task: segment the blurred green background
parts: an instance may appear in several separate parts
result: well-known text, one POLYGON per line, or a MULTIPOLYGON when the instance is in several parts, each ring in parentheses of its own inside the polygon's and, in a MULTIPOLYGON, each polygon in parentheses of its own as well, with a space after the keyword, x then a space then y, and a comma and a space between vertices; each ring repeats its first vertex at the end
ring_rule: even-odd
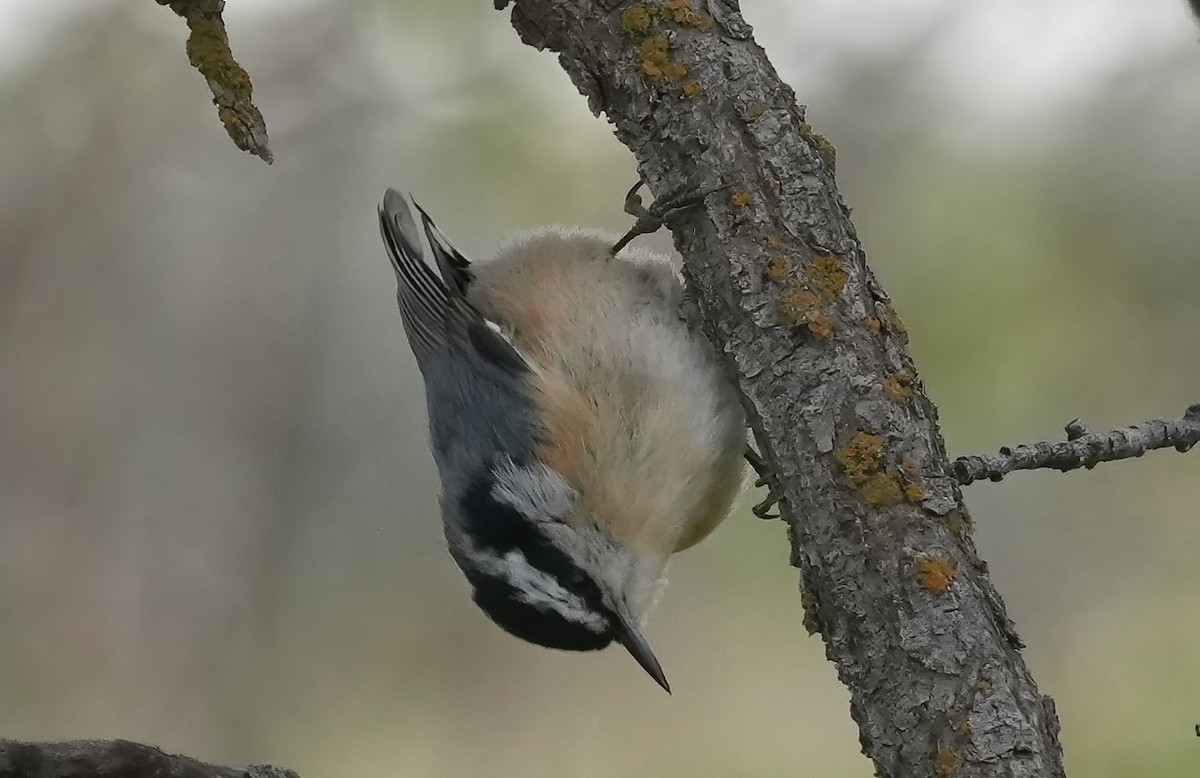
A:
MULTIPOLYGON (((551 221, 625 229, 620 197, 636 176, 630 155, 588 111, 552 57, 525 47, 488 0, 229 2, 233 51, 254 78, 277 160, 272 168, 235 150, 218 124, 202 79, 185 62, 183 22, 149 0, 0 1, 0 736, 33 739, 123 736, 220 762, 276 761, 310 778, 397 776, 870 776, 846 702, 819 638, 806 636, 783 526, 750 518, 751 492, 712 540, 676 560, 671 586, 647 632, 677 692, 668 698, 620 651, 575 656, 530 647, 498 631, 474 608, 442 542, 421 385, 402 333, 373 209, 386 185, 413 191, 468 256, 484 257, 504 233, 551 221)), ((1200 140, 1200 45, 1182 0, 744 1, 744 13, 814 123, 838 147, 838 177, 874 266, 909 328, 917 361, 956 455, 1054 435, 1075 415, 1104 428, 1179 412, 1200 398, 1200 140)), ((1025 640, 1033 674, 1058 703, 1069 770, 1074 776, 1193 776, 1200 772, 1200 516, 1200 455, 1156 454, 1089 472, 1024 474, 968 490, 979 546, 1025 640)))

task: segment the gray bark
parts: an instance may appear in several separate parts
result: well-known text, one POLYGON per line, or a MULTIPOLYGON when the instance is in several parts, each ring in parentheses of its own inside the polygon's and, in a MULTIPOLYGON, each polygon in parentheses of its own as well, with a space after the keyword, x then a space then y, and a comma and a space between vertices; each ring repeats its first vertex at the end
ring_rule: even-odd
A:
POLYGON ((98 776, 115 778, 299 778, 292 770, 265 765, 253 765, 243 769, 207 764, 186 756, 170 755, 154 747, 123 740, 83 740, 56 742, 28 742, 0 739, 0 778, 94 778, 98 776))
POLYGON ((1052 467, 1064 472, 1083 467, 1090 469, 1102 462, 1139 457, 1150 450, 1171 447, 1182 453, 1189 451, 1200 441, 1200 403, 1189 407, 1181 419, 1154 419, 1140 424, 1102 433, 1091 432, 1077 419, 1065 425, 1068 439, 1064 441, 1048 441, 1001 448, 997 455, 977 455, 957 458, 951 465, 951 473, 963 486, 984 478, 999 482, 1008 472, 1052 467))
POLYGON ((655 196, 667 200, 726 186, 669 221, 703 328, 735 370, 759 447, 770 467, 802 583, 807 624, 819 632, 851 695, 851 714, 859 725, 862 746, 881 776, 1059 776, 1064 774, 1053 702, 1039 693, 1019 651, 1022 646, 971 540, 971 523, 949 466, 935 413, 912 364, 903 325, 870 270, 833 178, 833 148, 810 128, 790 88, 781 82, 732 0, 628 4, 604 0, 516 0, 511 20, 526 44, 553 51, 595 114, 605 112, 655 196))

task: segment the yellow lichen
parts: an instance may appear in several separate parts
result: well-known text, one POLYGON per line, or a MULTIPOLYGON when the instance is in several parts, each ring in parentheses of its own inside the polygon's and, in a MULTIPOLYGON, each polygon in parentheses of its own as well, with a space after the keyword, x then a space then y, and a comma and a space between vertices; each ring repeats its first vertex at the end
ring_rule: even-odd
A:
POLYGON ((854 434, 847 443, 834 452, 834 458, 852 484, 859 486, 867 482, 871 476, 882 468, 884 448, 883 438, 860 430, 854 434))
POLYGON ((751 203, 751 197, 746 191, 739 187, 735 186, 730 188, 730 197, 731 203, 736 207, 743 208, 747 206, 751 203))
POLYGON ((883 384, 883 393, 886 398, 894 402, 900 402, 910 397, 912 393, 912 380, 909 376, 898 373, 892 373, 885 377, 883 384))
POLYGON ((641 64, 643 72, 648 76, 655 79, 664 78, 670 80, 679 80, 685 77, 688 72, 686 66, 671 59, 670 51, 671 47, 669 39, 664 35, 657 35, 646 38, 641 44, 639 49, 642 60, 641 64))
POLYGON ((865 483, 861 485, 860 492, 863 499, 867 504, 884 507, 896 505, 905 498, 901 489, 898 476, 894 473, 885 473, 881 472, 870 475, 865 483))
POLYGON ((817 134, 814 137, 818 152, 824 162, 831 171, 835 171, 836 167, 837 154, 836 149, 830 141, 823 135, 817 134))
POLYGON ((944 594, 948 589, 955 575, 956 567, 954 562, 930 555, 923 555, 917 561, 919 571, 918 582, 925 589, 938 594, 944 594))
POLYGON ((939 778, 952 778, 959 771, 963 764, 963 760, 960 756, 943 744, 938 744, 933 763, 934 774, 939 778))
POLYGON ((905 488, 905 496, 908 501, 915 504, 923 501, 925 497, 925 492, 922 486, 916 483, 909 483, 905 488))
POLYGON ((786 259, 784 257, 776 256, 768 260, 765 267, 765 276, 772 281, 778 282, 787 278, 790 269, 786 259))
POLYGON ((652 12, 644 5, 639 3, 632 5, 626 9, 622 15, 622 24, 625 30, 637 34, 644 34, 649 30, 652 20, 652 12))
POLYGON ((798 286, 780 296, 776 303, 776 317, 780 324, 787 326, 798 326, 808 324, 813 315, 820 312, 820 302, 817 295, 803 286, 798 286))
POLYGON ((670 12, 675 22, 682 25, 694 27, 698 29, 705 30, 712 28, 716 22, 710 14, 695 11, 691 5, 690 0, 668 0, 663 7, 670 12))
POLYGON ((836 149, 824 136, 816 132, 808 122, 801 122, 801 134, 812 143, 818 154, 831 171, 835 170, 836 166, 836 149))
POLYGON ((848 276, 835 255, 829 254, 824 254, 815 258, 810 269, 810 275, 815 286, 828 298, 836 298, 847 282, 848 276))
POLYGON ((751 103, 747 108, 747 116, 752 120, 759 118, 766 110, 766 106, 762 103, 757 101, 751 103))
POLYGON ((683 91, 686 96, 694 99, 703 93, 703 90, 697 80, 693 79, 684 84, 683 91))

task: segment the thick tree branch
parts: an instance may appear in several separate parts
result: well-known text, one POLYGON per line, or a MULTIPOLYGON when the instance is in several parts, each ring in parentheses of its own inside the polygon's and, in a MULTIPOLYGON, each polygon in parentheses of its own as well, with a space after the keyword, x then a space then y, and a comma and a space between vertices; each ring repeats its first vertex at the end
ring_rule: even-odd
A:
POLYGON ((253 87, 249 75, 233 58, 222 15, 225 0, 155 0, 161 5, 167 5, 177 14, 186 19, 190 32, 186 48, 190 63, 206 78, 221 121, 230 137, 238 148, 258 156, 269 164, 273 161, 263 116, 252 100, 253 87))
POLYGON ((0 739, 0 778, 94 778, 99 775, 108 778, 299 778, 293 771, 268 765, 254 765, 244 768, 236 768, 212 765, 184 756, 169 755, 154 747, 123 740, 85 740, 54 742, 28 742, 0 739))
POLYGON ((1065 472, 1082 467, 1090 469, 1102 462, 1138 457, 1151 450, 1172 447, 1181 452, 1187 452, 1200 441, 1200 404, 1189 406, 1182 419, 1157 419, 1108 432, 1091 433, 1077 419, 1065 426, 1068 441, 1048 441, 1001 448, 998 455, 976 455, 957 458, 951 465, 951 473, 963 486, 985 478, 998 482, 1011 471, 1051 468, 1065 472))
POLYGON ((1022 646, 972 544, 970 521, 949 465, 935 415, 910 359, 905 329, 871 272, 832 177, 833 148, 809 126, 790 89, 780 81, 733 0, 630 2, 614 0, 515 0, 511 20, 526 44, 553 51, 594 112, 605 112, 656 197, 671 199, 724 187, 669 221, 703 328, 736 372, 760 450, 774 473, 773 486, 790 530, 793 563, 800 569, 807 623, 821 634, 847 688, 863 746, 881 776, 1050 777, 1063 775, 1053 703, 1039 694, 1018 650, 1022 646))

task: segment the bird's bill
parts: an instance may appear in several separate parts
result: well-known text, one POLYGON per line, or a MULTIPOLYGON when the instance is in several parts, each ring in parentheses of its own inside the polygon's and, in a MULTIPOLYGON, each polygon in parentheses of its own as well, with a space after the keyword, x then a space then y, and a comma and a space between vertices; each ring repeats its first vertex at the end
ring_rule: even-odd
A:
POLYGON ((645 639, 641 634, 632 619, 623 619, 618 628, 617 641, 624 646, 644 670, 669 694, 671 690, 662 668, 645 639))

